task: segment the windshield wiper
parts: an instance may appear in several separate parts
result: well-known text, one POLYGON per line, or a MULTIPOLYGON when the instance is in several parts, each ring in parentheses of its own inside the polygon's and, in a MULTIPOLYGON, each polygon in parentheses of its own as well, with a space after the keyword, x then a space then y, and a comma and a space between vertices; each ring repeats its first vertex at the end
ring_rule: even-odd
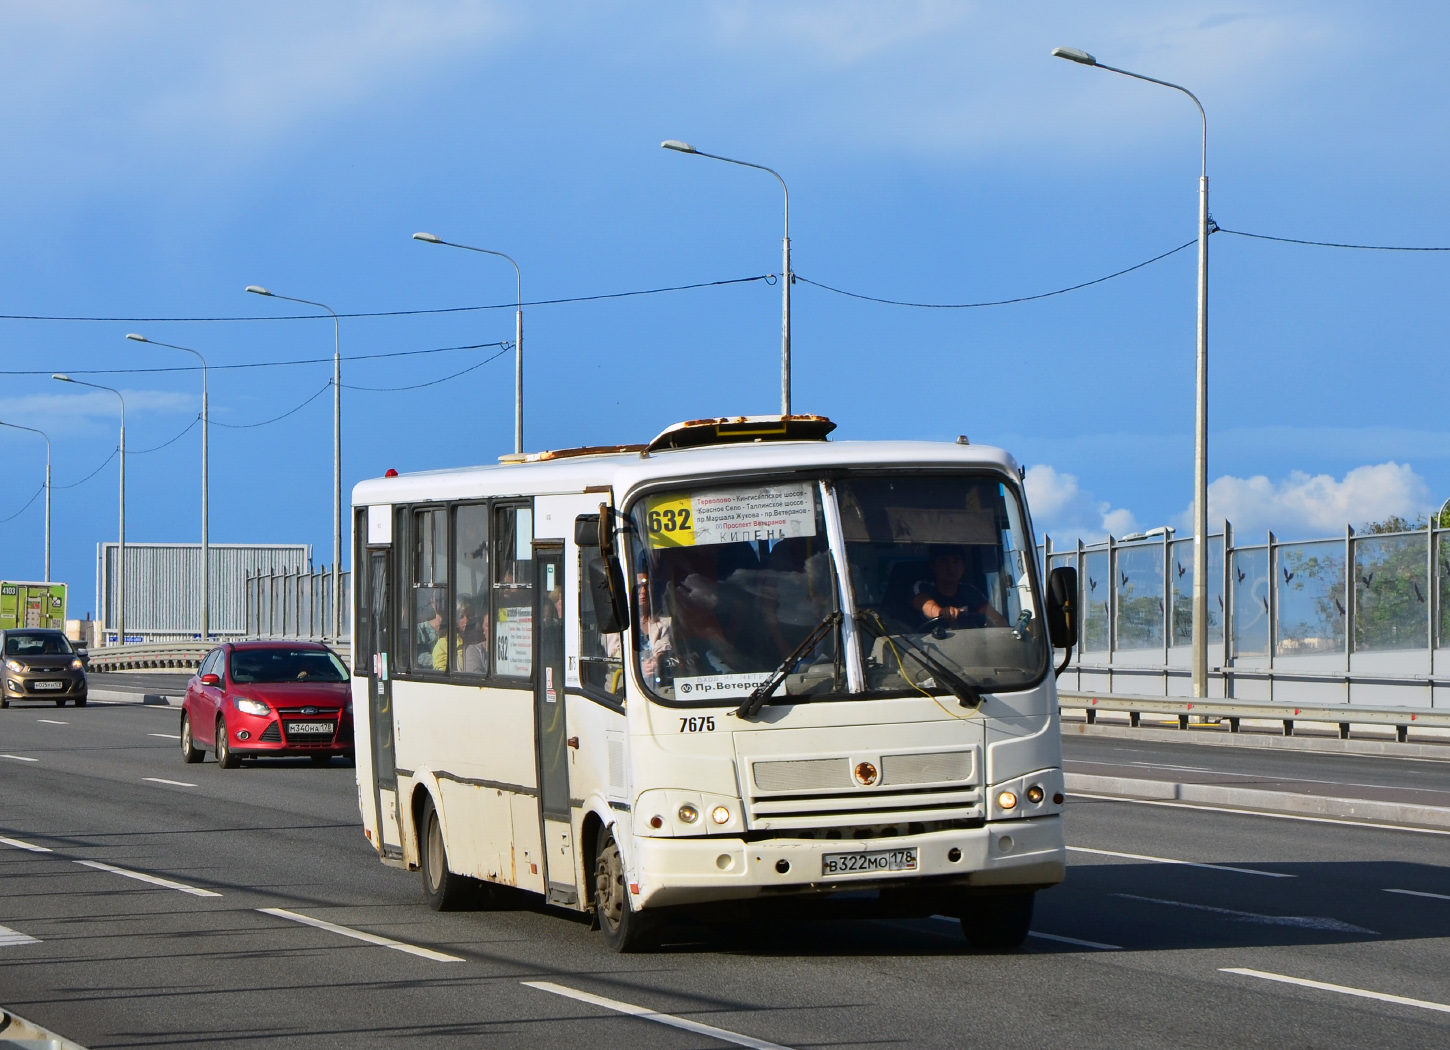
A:
POLYGON ((831 629, 842 621, 842 612, 836 611, 826 616, 794 650, 787 656, 766 681, 754 690, 736 711, 737 716, 744 719, 754 719, 776 689, 804 656, 820 642, 831 629))
POLYGON ((913 658, 930 672, 935 680, 943 685, 956 696, 962 706, 979 706, 983 700, 980 688, 965 676, 946 667, 901 633, 894 633, 886 629, 877 614, 859 613, 856 619, 873 634, 892 643, 900 643, 913 658))

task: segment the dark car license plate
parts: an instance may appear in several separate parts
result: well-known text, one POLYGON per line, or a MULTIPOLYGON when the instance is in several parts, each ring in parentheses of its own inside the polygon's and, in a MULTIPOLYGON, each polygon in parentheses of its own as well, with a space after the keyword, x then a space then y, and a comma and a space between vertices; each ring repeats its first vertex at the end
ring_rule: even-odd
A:
POLYGON ((34 691, 63 691, 66 687, 68 683, 64 681, 50 680, 48 681, 36 681, 32 683, 34 691))
POLYGON ((335 723, 329 722, 289 722, 285 724, 288 736, 332 736, 335 731, 335 723))

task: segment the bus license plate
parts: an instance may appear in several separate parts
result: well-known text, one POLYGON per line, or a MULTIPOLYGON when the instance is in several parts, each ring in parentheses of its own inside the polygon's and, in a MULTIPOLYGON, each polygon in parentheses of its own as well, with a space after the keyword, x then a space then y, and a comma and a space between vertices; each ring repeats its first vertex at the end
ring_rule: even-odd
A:
POLYGON ((835 875, 865 872, 914 871, 918 868, 918 852, 916 847, 877 851, 827 854, 823 856, 823 875, 835 875))
POLYGON ((65 689, 67 683, 63 681, 37 681, 33 683, 33 688, 37 691, 60 691, 65 689))
POLYGON ((335 727, 333 723, 315 723, 293 722, 286 725, 288 736, 301 735, 330 735, 334 733, 335 727))

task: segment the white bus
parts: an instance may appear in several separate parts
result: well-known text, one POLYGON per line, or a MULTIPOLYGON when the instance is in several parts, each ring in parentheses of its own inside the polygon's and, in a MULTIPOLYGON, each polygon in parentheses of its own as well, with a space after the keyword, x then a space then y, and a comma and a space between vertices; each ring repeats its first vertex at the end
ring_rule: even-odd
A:
POLYGON ((1072 569, 1060 569, 1044 587, 1016 464, 1004 451, 958 443, 826 441, 835 424, 817 415, 699 420, 671 427, 647 446, 575 449, 501 458, 500 465, 389 476, 359 483, 353 491, 355 549, 354 688, 359 796, 365 833, 385 863, 419 870, 430 905, 442 909, 476 905, 505 886, 540 894, 553 906, 592 912, 610 948, 639 951, 654 944, 669 911, 772 898, 873 891, 887 914, 955 914, 974 946, 1016 946, 1026 937, 1034 893, 1064 878, 1063 779, 1052 649, 1071 640, 1072 569))

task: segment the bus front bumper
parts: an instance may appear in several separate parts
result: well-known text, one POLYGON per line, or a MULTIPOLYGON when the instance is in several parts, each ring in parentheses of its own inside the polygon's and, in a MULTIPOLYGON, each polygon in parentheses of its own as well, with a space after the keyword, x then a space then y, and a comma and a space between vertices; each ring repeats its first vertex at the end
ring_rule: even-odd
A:
POLYGON ((773 838, 752 842, 728 838, 636 838, 637 860, 630 889, 635 907, 655 907, 795 894, 819 894, 871 888, 906 888, 915 880, 930 880, 932 885, 968 888, 1044 888, 1064 879, 1067 859, 1060 814, 1038 818, 993 822, 981 827, 871 840, 836 840, 773 838), (869 870, 826 875, 827 855, 897 851, 916 848, 916 867, 912 870, 869 870))

